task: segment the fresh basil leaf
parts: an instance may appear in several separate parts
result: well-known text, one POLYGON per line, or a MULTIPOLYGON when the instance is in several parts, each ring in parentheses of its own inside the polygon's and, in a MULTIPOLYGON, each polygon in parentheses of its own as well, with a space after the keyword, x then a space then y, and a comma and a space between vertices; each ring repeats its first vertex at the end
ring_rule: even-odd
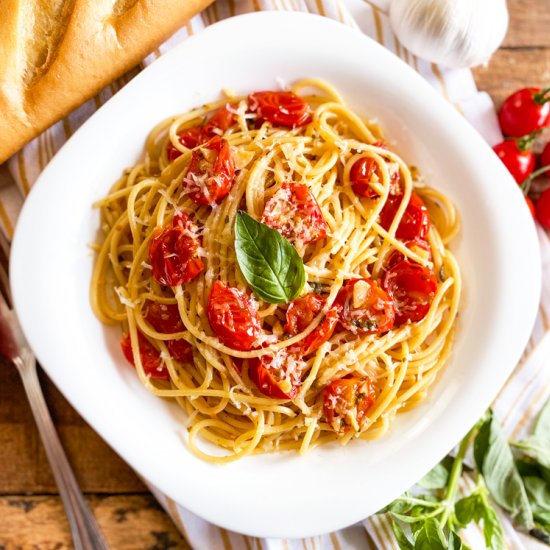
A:
POLYGON ((472 521, 479 522, 482 516, 483 510, 483 504, 478 493, 475 493, 463 498, 456 502, 454 511, 456 519, 462 528, 464 527, 472 521))
POLYGON ((535 461, 545 468, 550 468, 550 443, 546 437, 547 436, 538 435, 534 434, 521 441, 513 444, 514 446, 520 450, 523 454, 535 461))
POLYGON ((293 245, 277 231, 262 223, 256 221, 245 212, 239 210, 235 224, 235 246, 237 261, 245 278, 259 298, 269 303, 288 303, 299 295, 305 285, 305 272, 303 262, 293 245))
POLYGON ((535 477, 524 477, 524 482, 527 493, 535 519, 547 524, 550 517, 550 491, 547 485, 543 479, 535 477))
POLYGON ((453 460, 451 456, 447 456, 423 477, 417 484, 427 489, 440 489, 446 487, 449 477, 450 470, 452 466, 453 460))
POLYGON ((435 519, 429 518, 423 523, 422 528, 415 533, 415 541, 414 550, 447 550, 447 542, 440 525, 435 519))
POLYGON ((448 550, 470 550, 468 546, 464 544, 462 540, 459 535, 455 531, 451 531, 449 535, 448 544, 447 546, 448 550))
POLYGON ((390 512, 400 514, 405 514, 411 510, 415 505, 415 504, 408 501, 404 499, 399 498, 393 502, 381 511, 377 513, 383 513, 390 512))
POLYGON ((513 456, 507 440, 497 420, 491 413, 481 426, 474 442, 474 455, 479 472, 483 475, 485 483, 493 499, 504 509, 510 513, 512 519, 528 529, 533 527, 533 519, 524 485, 514 462, 513 456))
POLYGON ((399 546, 400 550, 414 550, 414 546, 409 540, 401 527, 396 521, 392 520, 391 523, 392 530, 394 534, 396 540, 399 546))
POLYGON ((483 531, 486 547, 495 550, 505 550, 506 546, 504 540, 504 534, 501 522, 494 509, 490 506, 488 502, 486 501, 482 508, 483 531))

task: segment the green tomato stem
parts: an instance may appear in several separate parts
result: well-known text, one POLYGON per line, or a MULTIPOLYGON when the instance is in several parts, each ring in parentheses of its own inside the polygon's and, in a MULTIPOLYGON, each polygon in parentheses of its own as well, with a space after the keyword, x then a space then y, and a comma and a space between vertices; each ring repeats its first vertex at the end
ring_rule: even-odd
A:
POLYGON ((541 175, 550 170, 550 165, 546 165, 534 171, 524 180, 520 186, 525 196, 527 196, 530 190, 531 184, 534 179, 541 175))

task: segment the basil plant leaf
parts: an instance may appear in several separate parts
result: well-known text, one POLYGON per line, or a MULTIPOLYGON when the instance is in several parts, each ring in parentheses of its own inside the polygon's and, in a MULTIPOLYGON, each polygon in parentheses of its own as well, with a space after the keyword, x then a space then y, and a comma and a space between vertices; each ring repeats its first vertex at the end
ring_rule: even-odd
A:
POLYGON ((534 427, 533 434, 529 436, 525 439, 515 444, 516 447, 522 451, 525 455, 538 463, 545 468, 550 468, 550 400, 548 400, 540 412, 534 427))
POLYGON ((391 525, 395 538, 399 546, 400 550, 414 550, 414 547, 405 534, 398 522, 392 520, 391 525))
POLYGON ((474 455, 478 469, 483 476, 486 485, 493 499, 504 509, 509 512, 513 520, 528 529, 532 529, 534 524, 531 510, 525 488, 522 480, 515 464, 513 455, 507 440, 497 420, 491 413, 481 426, 474 442, 474 455))
POLYGON ((449 456, 447 456, 423 477, 417 484, 427 489, 440 489, 446 487, 449 477, 450 470, 452 466, 453 459, 449 456))
POLYGON ((262 223, 256 221, 245 212, 239 210, 235 224, 235 245, 236 255, 239 267, 245 278, 258 297, 266 302, 276 304, 289 302, 297 297, 303 289, 305 282, 305 271, 303 261, 292 244, 277 231, 262 223))
POLYGON ((414 550, 447 550, 447 542, 440 525, 435 519, 429 518, 423 523, 422 528, 415 533, 415 541, 414 550))
POLYGON ((525 477, 524 482, 529 500, 535 519, 539 522, 547 525, 550 524, 550 491, 546 483, 543 479, 535 477, 525 477))

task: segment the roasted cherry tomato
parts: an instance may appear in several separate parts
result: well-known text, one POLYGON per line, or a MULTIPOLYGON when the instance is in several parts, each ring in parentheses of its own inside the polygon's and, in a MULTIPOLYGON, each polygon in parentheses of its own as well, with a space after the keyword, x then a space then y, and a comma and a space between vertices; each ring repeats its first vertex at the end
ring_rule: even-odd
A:
MULTIPOLYGON (((169 373, 164 364, 160 356, 160 352, 153 346, 141 332, 138 332, 138 342, 140 353, 140 357, 144 372, 152 378, 166 380, 170 379, 169 373)), ((124 334, 120 343, 123 354, 130 364, 135 367, 135 363, 131 345, 130 334, 124 334)))
POLYGON ((394 303, 395 311, 395 325, 400 326, 408 321, 417 322, 423 319, 427 314, 437 290, 437 281, 432 271, 418 264, 403 260, 387 271, 382 280, 382 285, 394 303))
POLYGON ((321 209, 307 185, 295 183, 284 183, 266 203, 261 221, 281 234, 295 244, 300 243, 305 244, 323 239, 326 235, 328 226, 322 215, 321 209))
MULTIPOLYGON (((192 149, 198 146, 202 141, 202 127, 193 127, 181 131, 177 133, 178 140, 183 146, 189 149, 192 149)), ((175 147, 171 141, 169 141, 167 147, 167 159, 171 162, 181 156, 182 152, 175 147)))
POLYGON ((150 244, 149 253, 149 262, 152 267, 152 278, 161 285, 174 286, 188 283, 200 274, 205 269, 199 253, 201 244, 197 232, 197 228, 187 214, 181 212, 175 215, 171 226, 166 226, 156 230, 150 244))
MULTIPOLYGON (((428 244, 424 239, 418 238, 411 240, 404 243, 407 248, 419 255, 427 259, 431 259, 431 250, 428 244)), ((405 255, 398 250, 394 250, 389 256, 385 264, 385 268, 386 270, 394 266, 405 259, 405 255)))
MULTIPOLYGON (((420 239, 425 240, 430 227, 430 221, 427 207, 419 196, 413 192, 395 234, 397 238, 405 241, 409 240, 420 239)), ((380 214, 380 223, 384 229, 389 230, 403 198, 403 195, 389 196, 380 214)))
MULTIPOLYGON (((326 299, 320 295, 314 294, 309 294, 290 303, 286 313, 286 323, 284 329, 287 334, 295 335, 305 330, 325 305, 326 299)), ((338 321, 338 315, 336 309, 332 308, 327 313, 319 325, 301 341, 291 347, 291 351, 303 356, 307 356, 315 351, 332 336, 338 321)))
POLYGON ((541 195, 536 203, 535 208, 536 215, 537 219, 542 226, 546 229, 550 229, 550 188, 544 191, 541 195))
POLYGON ((230 104, 228 103, 213 113, 204 125, 202 131, 204 136, 208 139, 217 135, 220 136, 224 134, 235 122, 235 115, 230 104))
POLYGON ((202 146, 194 150, 191 159, 187 172, 183 180, 183 185, 187 190, 191 199, 198 205, 214 205, 220 202, 229 192, 233 183, 235 174, 235 168, 229 143, 225 140, 216 136, 202 146))
POLYGON ((531 133, 549 124, 550 110, 550 89, 530 88, 525 88, 517 91, 508 97, 503 103, 499 111, 498 115, 500 126, 504 134, 513 137, 521 137, 531 133))
POLYGON ((393 302, 385 291, 374 281, 370 279, 355 279, 347 282, 339 292, 335 301, 339 316, 339 320, 343 327, 355 334, 370 334, 387 332, 393 327, 395 314, 393 302))
POLYGON ((331 382, 323 391, 324 415, 327 422, 337 434, 343 434, 351 430, 360 431, 364 425, 367 418, 367 413, 375 400, 375 391, 371 382, 368 377, 351 376, 331 382))
POLYGON ((522 151, 514 140, 504 141, 494 146, 493 149, 497 155, 512 175, 519 185, 533 172, 535 164, 535 158, 532 150, 529 149, 522 151))
POLYGON ((247 295, 236 288, 230 287, 217 280, 213 285, 208 301, 207 312, 210 325, 214 333, 224 345, 236 350, 247 351, 253 348, 261 332, 260 320, 251 300, 247 295))
POLYGON ((280 399, 293 399, 297 396, 301 383, 301 377, 305 364, 300 358, 292 353, 285 350, 279 350, 275 356, 266 354, 260 357, 249 360, 249 375, 251 379, 256 385, 261 393, 269 397, 280 399))
MULTIPOLYGON (((350 179, 353 191, 358 195, 369 198, 377 197, 378 193, 371 187, 370 182, 382 180, 379 172, 377 163, 372 158, 366 157, 362 157, 354 162, 350 170, 350 179)), ((387 165, 390 172, 390 194, 398 194, 400 189, 399 187, 400 175, 398 167, 395 170, 392 165, 387 165)), ((374 143, 378 146, 382 145, 374 143)))
POLYGON ((276 126, 282 126, 294 128, 306 125, 311 121, 308 105, 303 99, 292 92, 262 91, 253 93, 248 96, 248 104, 251 111, 257 113, 259 120, 266 120, 276 126))
MULTIPOLYGON (((177 304, 164 304, 148 300, 145 304, 144 311, 144 318, 157 332, 166 334, 182 332, 186 329, 181 319, 177 304)), ((191 344, 183 339, 174 339, 165 341, 170 355, 177 361, 184 363, 192 363, 193 359, 193 353, 191 344)))

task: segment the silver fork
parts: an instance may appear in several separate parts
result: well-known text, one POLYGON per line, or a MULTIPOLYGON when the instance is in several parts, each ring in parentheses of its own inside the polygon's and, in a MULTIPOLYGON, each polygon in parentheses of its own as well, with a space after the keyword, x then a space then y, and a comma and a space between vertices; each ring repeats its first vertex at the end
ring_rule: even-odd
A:
POLYGON ((58 437, 44 398, 37 375, 36 362, 34 355, 25 339, 11 305, 12 304, 7 270, 9 255, 9 243, 0 231, 0 360, 16 367, 21 377, 57 486, 67 514, 75 550, 109 550, 94 517, 84 498, 58 437))

